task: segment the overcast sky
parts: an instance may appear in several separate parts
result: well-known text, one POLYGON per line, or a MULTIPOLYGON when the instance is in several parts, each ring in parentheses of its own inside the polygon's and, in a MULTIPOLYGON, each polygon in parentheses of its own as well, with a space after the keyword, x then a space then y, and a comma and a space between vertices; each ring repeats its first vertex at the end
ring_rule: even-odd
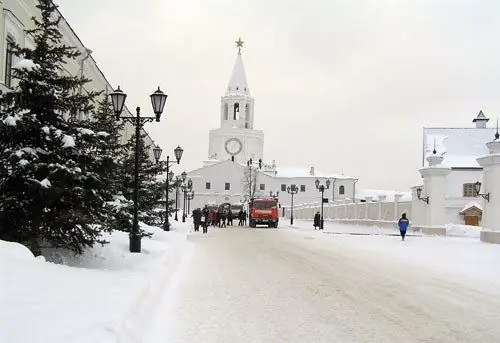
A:
POLYGON ((93 56, 110 82, 121 87, 128 95, 127 104, 130 108, 141 107, 150 111, 149 95, 159 85, 169 96, 162 121, 147 127, 153 139, 167 152, 179 144, 186 150, 179 171, 198 168, 208 156, 208 130, 220 126, 220 97, 224 94, 237 53, 234 42, 240 35, 244 41, 243 58, 251 93, 255 98, 255 126, 265 132, 264 161, 290 167, 314 165, 317 170, 342 173, 358 177, 362 188, 406 190, 420 180, 418 169, 421 163, 423 126, 473 126, 472 120, 481 109, 493 119, 500 113, 500 0, 178 0, 148 0, 134 1, 112 0, 56 0, 63 14, 87 47, 93 50, 93 56))

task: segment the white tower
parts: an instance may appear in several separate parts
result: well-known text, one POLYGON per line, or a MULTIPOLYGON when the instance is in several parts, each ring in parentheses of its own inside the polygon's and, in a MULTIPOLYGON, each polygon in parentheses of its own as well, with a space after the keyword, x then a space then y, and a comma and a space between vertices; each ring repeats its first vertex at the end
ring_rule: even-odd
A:
POLYGON ((205 164, 210 164, 216 161, 220 161, 232 159, 237 162, 244 164, 251 158, 255 160, 263 158, 263 147, 264 135, 262 131, 254 129, 254 98, 251 97, 242 58, 241 51, 243 43, 240 38, 236 43, 238 50, 236 61, 225 94, 221 98, 220 128, 209 131, 209 160, 205 164))

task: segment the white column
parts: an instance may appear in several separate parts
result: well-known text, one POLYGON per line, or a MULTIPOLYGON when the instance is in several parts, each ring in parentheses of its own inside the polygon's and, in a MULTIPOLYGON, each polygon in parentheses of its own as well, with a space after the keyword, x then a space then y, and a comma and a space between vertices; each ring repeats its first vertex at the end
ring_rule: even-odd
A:
POLYGON ((365 197, 366 203, 365 202, 366 208, 366 213, 365 217, 368 221, 369 217, 369 203, 371 203, 373 198, 371 197, 365 197))
POLYGON ((425 209, 425 227, 424 232, 436 234, 446 234, 446 230, 445 226, 446 222, 445 199, 446 193, 446 178, 451 169, 440 165, 444 157, 432 155, 426 158, 429 163, 429 167, 426 167, 419 170, 424 180, 424 188, 422 192, 422 196, 429 196, 429 203, 425 209))
POLYGON ((385 202, 386 196, 384 195, 378 195, 379 209, 379 214, 378 216, 379 220, 382 220, 382 204, 384 200, 385 202))
POLYGON ((484 200, 482 222, 483 228, 480 235, 481 241, 500 244, 500 158, 500 139, 495 137, 495 140, 486 144, 489 151, 489 155, 477 159, 477 161, 483 168, 483 181, 481 187, 480 194, 489 194, 489 200, 484 200))
POLYGON ((398 212, 398 208, 399 202, 400 202, 403 195, 404 194, 398 193, 397 192, 394 196, 394 207, 395 219, 396 221, 399 220, 401 214, 398 212))

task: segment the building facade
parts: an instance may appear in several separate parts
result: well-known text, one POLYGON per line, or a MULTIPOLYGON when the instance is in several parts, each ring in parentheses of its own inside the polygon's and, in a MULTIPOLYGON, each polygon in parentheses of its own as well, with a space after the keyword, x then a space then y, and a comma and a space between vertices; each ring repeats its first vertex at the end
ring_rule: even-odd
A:
MULTIPOLYGON (((244 68, 241 51, 242 44, 241 39, 237 42, 238 52, 231 76, 224 94, 221 98, 220 121, 220 127, 210 130, 208 159, 204 161, 202 167, 187 173, 187 177, 193 181, 194 198, 190 203, 190 210, 197 207, 202 207, 206 204, 237 203, 245 202, 250 196, 249 188, 251 183, 255 189, 254 196, 269 196, 271 192, 278 195, 280 204, 283 208, 290 205, 291 197, 287 192, 287 187, 294 185, 298 188, 298 193, 294 197, 294 203, 311 203, 321 201, 321 195, 314 185, 317 178, 323 185, 330 179, 330 188, 325 191, 324 195, 329 201, 340 199, 353 198, 355 193, 356 178, 330 173, 318 172, 314 166, 298 168, 283 168, 278 166, 274 160, 267 162, 263 155, 264 145, 264 133, 254 127, 255 112, 254 107, 254 99, 251 95, 244 68)), ((180 195, 179 208, 183 206, 182 191, 180 195)), ((175 192, 171 195, 175 197, 175 192)))
MULTIPOLYGON (((9 43, 17 43, 20 47, 34 48, 34 43, 32 38, 26 31, 33 28, 33 24, 32 17, 39 17, 40 13, 37 7, 38 0, 0 0, 0 8, 1 12, 0 17, 0 62, 2 67, 0 69, 0 89, 2 92, 16 86, 17 82, 12 76, 12 69, 17 61, 17 57, 12 54, 9 48, 9 43)), ((76 76, 80 75, 92 80, 78 91, 80 92, 103 91, 103 94, 107 92, 111 92, 113 88, 91 55, 92 51, 82 42, 59 10, 59 14, 62 18, 59 27, 60 31, 63 36, 63 43, 76 48, 81 52, 81 55, 75 59, 68 60, 63 67, 63 72, 69 75, 76 76)), ((122 142, 126 142, 134 132, 134 128, 130 123, 126 123, 122 137, 122 142)), ((154 146, 152 139, 144 130, 146 144, 151 147, 149 154, 151 159, 154 160, 152 149, 154 146)), ((132 116, 129 110, 125 107, 123 116, 132 116)), ((80 119, 85 119, 84 114, 80 114, 80 119)))
MULTIPOLYGON (((473 119, 474 127, 465 127, 445 128, 435 127, 423 129, 422 168, 425 169, 430 167, 446 169, 443 181, 444 205, 443 224, 461 224, 477 226, 482 226, 482 211, 485 200, 479 197, 474 186, 476 182, 483 182, 483 168, 478 164, 477 159, 488 154, 487 143, 495 136, 496 128, 486 126, 489 120, 481 110, 478 115, 473 119), (437 161, 435 165, 432 164, 437 161)), ((430 191, 426 186, 424 177, 424 184, 413 188, 421 190, 421 198, 425 199, 430 191)), ((425 216, 422 211, 416 221, 425 223, 425 216)), ((421 200, 420 202, 416 193, 414 193, 415 203, 422 207, 421 200)), ((424 204, 422 209, 432 207, 432 204, 424 204)), ((414 211, 414 216, 418 211, 414 211)))

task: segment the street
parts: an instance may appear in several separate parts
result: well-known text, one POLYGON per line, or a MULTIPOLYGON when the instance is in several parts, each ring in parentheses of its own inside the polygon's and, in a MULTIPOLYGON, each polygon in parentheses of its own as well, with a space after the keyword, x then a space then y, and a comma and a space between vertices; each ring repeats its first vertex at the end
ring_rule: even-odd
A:
MULTIPOLYGON (((341 244, 332 245, 330 241, 345 239, 339 236, 324 237, 320 232, 296 234, 286 229, 253 229, 232 227, 220 229, 210 228, 208 236, 194 235, 189 237, 192 248, 192 256, 176 288, 174 300, 166 295, 159 305, 145 342, 274 342, 483 342, 497 342, 500 335, 500 297, 493 287, 480 290, 464 282, 450 281, 440 274, 424 268, 409 268, 398 261, 376 254, 360 254, 341 244)), ((398 241, 396 236, 394 244, 408 244, 398 241)))

